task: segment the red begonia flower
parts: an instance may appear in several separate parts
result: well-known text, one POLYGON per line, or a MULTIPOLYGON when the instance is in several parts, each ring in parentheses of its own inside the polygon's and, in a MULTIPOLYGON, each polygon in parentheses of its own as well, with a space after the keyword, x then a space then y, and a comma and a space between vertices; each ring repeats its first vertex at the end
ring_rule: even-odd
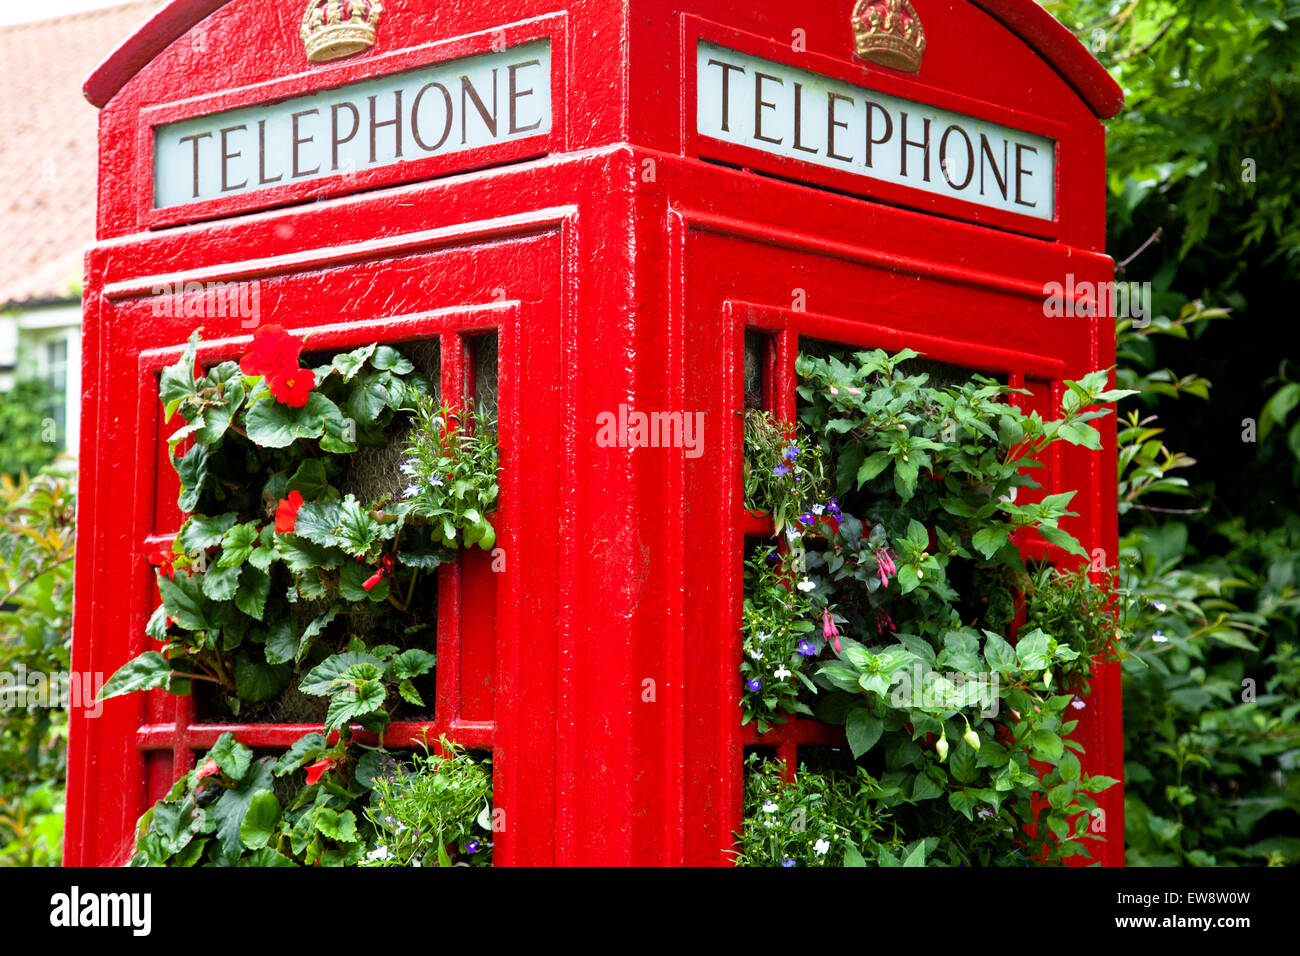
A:
POLYGON ((307 774, 306 783, 309 785, 314 785, 319 782, 322 776, 334 766, 335 761, 328 759, 321 759, 307 766, 307 774))
POLYGON ((198 779, 202 779, 209 776, 214 775, 220 772, 219 766, 214 759, 208 758, 198 773, 198 779))
POLYGON ((290 533, 294 531, 298 512, 304 502, 301 493, 295 490, 289 493, 288 499, 280 499, 275 515, 275 530, 279 533, 290 533))
POLYGON ((310 369, 301 369, 295 366, 267 375, 266 381, 274 398, 279 402, 295 408, 301 408, 307 403, 312 389, 316 383, 314 371, 310 369))
POLYGON ((393 560, 391 555, 385 554, 380 558, 379 567, 374 574, 363 583, 363 590, 369 591, 378 584, 385 574, 392 571, 393 560))
POLYGON ((303 345, 302 340, 287 333, 278 325, 258 327, 254 333, 252 345, 240 361, 241 372, 249 376, 270 376, 280 374, 289 369, 297 369, 303 345))
POLYGON ((149 563, 159 567, 161 573, 165 574, 169 580, 174 580, 174 569, 173 564, 177 556, 170 549, 160 548, 149 555, 148 558, 149 563))

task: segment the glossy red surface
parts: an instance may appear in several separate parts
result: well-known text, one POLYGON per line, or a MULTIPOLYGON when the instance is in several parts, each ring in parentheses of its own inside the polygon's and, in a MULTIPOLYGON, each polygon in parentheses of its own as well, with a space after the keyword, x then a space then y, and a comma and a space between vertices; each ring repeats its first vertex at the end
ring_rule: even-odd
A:
MULTIPOLYGON (((258 280, 263 320, 312 333, 320 348, 441 338, 444 396, 461 394, 466 336, 498 331, 502 495, 496 522, 505 569, 474 555, 439 573, 437 731, 494 752, 496 805, 506 810, 494 857, 501 864, 724 864, 739 819, 742 748, 761 742, 794 759, 800 745, 838 742, 835 730, 800 721, 760 741, 739 727, 741 559, 744 536, 766 533, 740 502, 743 331, 757 328, 775 337, 768 401, 783 414, 793 414, 793 362, 801 338, 922 351, 938 360, 1007 374, 1045 402, 1062 380, 1115 362, 1111 318, 1045 319, 1044 282, 1112 278, 1104 243, 1104 134, 1098 118, 1119 109, 1119 91, 1074 39, 1030 0, 913 0, 929 37, 921 72, 904 75, 854 58, 850 0, 820 3, 631 0, 520 0, 505 7, 466 0, 391 5, 372 51, 332 64, 308 65, 297 35, 303 0, 183 0, 166 8, 106 62, 86 86, 101 111, 99 240, 86 259, 82 472, 74 668, 107 675, 148 644, 143 627, 157 597, 145 554, 170 538, 180 523, 157 398, 157 370, 175 359, 196 321, 154 315, 152 290, 168 282, 258 280), (439 56, 484 50, 499 28, 512 38, 552 38, 554 127, 545 140, 305 184, 157 213, 152 207, 149 117, 197 115, 215 103, 253 102, 255 85, 289 96, 439 56), (760 173, 700 159, 694 125, 692 36, 715 30, 789 65, 827 69, 858 84, 1058 136, 1057 217, 1043 229, 910 190, 840 180, 795 160, 760 173), (597 444, 597 416, 620 406, 704 413, 703 454, 689 459, 681 448, 607 448, 597 444)), ((138 815, 226 728, 252 747, 283 747, 309 726, 220 726, 196 722, 191 701, 156 693, 108 701, 100 718, 71 718, 66 858, 71 865, 122 862, 138 815)), ((1051 489, 1079 488, 1069 528, 1090 548, 1116 555, 1114 418, 1102 423, 1103 454, 1065 449, 1050 467, 1051 489)), ((1119 672, 1110 664, 1097 676, 1079 727, 1089 771, 1122 778, 1119 672)), ((204 320, 203 362, 238 356, 252 335, 235 317, 204 320)), ((1119 787, 1103 796, 1108 838, 1100 860, 1122 864, 1123 804, 1119 787)), ((407 742, 418 727, 398 726, 393 740, 407 742)))

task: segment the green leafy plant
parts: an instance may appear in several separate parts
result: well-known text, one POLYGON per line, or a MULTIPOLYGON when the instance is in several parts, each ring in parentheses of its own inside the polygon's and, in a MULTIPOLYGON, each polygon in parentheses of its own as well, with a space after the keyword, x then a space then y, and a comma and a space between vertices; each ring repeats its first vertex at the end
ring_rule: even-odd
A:
POLYGON ((484 842, 467 849, 481 826, 490 831, 491 776, 486 769, 445 738, 439 744, 442 756, 416 755, 410 767, 385 750, 365 748, 340 740, 331 745, 321 733, 307 733, 279 757, 260 756, 225 733, 195 768, 176 782, 169 794, 144 813, 138 824, 132 866, 302 866, 421 865, 425 859, 450 863, 453 856, 469 858, 476 864, 490 863, 490 844, 484 842))
POLYGON ((181 484, 179 505, 192 511, 170 548, 151 554, 162 600, 145 631, 163 646, 129 662, 105 685, 104 698, 159 686, 183 694, 197 681, 218 686, 233 713, 276 700, 304 664, 314 663, 320 641, 347 628, 405 644, 420 631, 408 605, 417 576, 446 557, 424 528, 406 526, 407 508, 385 496, 366 504, 336 484, 348 475, 342 459, 362 445, 384 446, 397 419, 409 416, 428 385, 405 357, 388 346, 368 346, 339 354, 313 370, 298 368, 302 342, 276 329, 259 338, 241 363, 224 362, 195 375, 196 332, 178 362, 161 373, 160 392, 168 416, 178 412, 186 423, 169 438, 172 447, 191 444, 175 461, 181 484))
POLYGON ((259 757, 227 733, 222 735, 198 766, 177 781, 167 796, 150 808, 139 820, 133 866, 235 865, 240 866, 354 865, 362 858, 369 835, 355 811, 365 792, 352 773, 355 768, 344 745, 327 748, 322 734, 307 734, 279 758, 259 757), (298 773, 311 761, 325 765, 303 780, 298 773))
POLYGON ((108 681, 104 698, 159 686, 187 694, 195 682, 216 686, 233 714, 267 707, 330 654, 353 644, 392 649, 391 660, 372 653, 333 688, 325 721, 332 729, 342 713, 385 724, 393 709, 385 704, 389 682, 411 706, 423 706, 414 682, 428 667, 388 679, 362 676, 366 667, 401 671, 433 624, 424 607, 417 607, 417 582, 463 543, 491 547, 495 537, 487 516, 497 497, 495 441, 478 416, 469 414, 460 428, 428 395, 428 383, 395 348, 374 344, 335 355, 312 369, 299 367, 303 342, 269 326, 240 362, 223 362, 206 371, 195 370, 196 333, 178 362, 161 373, 160 392, 167 414, 179 413, 186 423, 170 437, 181 482, 180 506, 192 510, 171 547, 152 554, 162 600, 145 629, 161 646, 130 661, 108 681), (361 447, 394 448, 389 493, 367 501, 345 485, 351 473, 346 459, 361 447), (413 480, 402 494, 402 474, 413 480))
POLYGON ((484 550, 491 550, 495 543, 495 531, 488 517, 495 509, 498 493, 498 454, 494 433, 484 412, 471 409, 461 413, 454 412, 425 397, 417 404, 417 421, 407 445, 407 459, 402 469, 412 480, 405 492, 409 514, 427 520, 434 539, 451 547, 476 544, 484 550))
MULTIPOLYGON (((27 479, 0 475, 0 678, 0 835, 0 865, 59 865, 63 820, 63 789, 66 773, 67 702, 52 693, 70 667, 76 499, 74 477, 56 468, 27 479), (43 682, 50 695, 46 700, 30 699, 28 680, 34 677, 43 682)), ((79 686, 77 704, 87 703, 79 686)))
MULTIPOLYGON (((822 616, 823 638, 813 682, 819 690, 816 713, 823 720, 844 724, 850 749, 877 782, 868 797, 874 808, 888 815, 898 844, 931 864, 1020 864, 1030 859, 1052 861, 1087 852, 1093 796, 1116 781, 1083 775, 1070 712, 1076 693, 1059 693, 1058 674, 1087 673, 1080 656, 1108 646, 1093 642, 1102 625, 1111 641, 1115 630, 1102 599, 1076 601, 1073 611, 1089 615, 1058 635, 1032 625, 1012 631, 1016 599, 1034 587, 1016 541, 1034 532, 1065 554, 1085 556, 1077 540, 1062 527, 1073 491, 1032 497, 1038 486, 1029 474, 1047 449, 1058 440, 1096 450, 1101 442, 1091 423, 1128 392, 1108 388, 1105 370, 1067 383, 1058 418, 1046 420, 1009 402, 1015 390, 977 374, 961 385, 931 386, 928 374, 905 372, 917 353, 907 350, 798 358, 802 422, 819 447, 837 498, 799 522, 807 586, 786 602, 822 616)), ((1065 611, 1064 585, 1044 577, 1042 615, 1055 623, 1065 611)))
POLYGON ((795 561, 788 551, 784 557, 773 547, 759 549, 745 567, 745 598, 743 616, 743 661, 741 665, 743 725, 755 720, 759 732, 766 732, 773 723, 784 722, 787 714, 812 714, 812 709, 800 699, 801 691, 815 692, 815 686, 803 671, 804 663, 824 646, 809 617, 810 611, 796 578, 795 561))
POLYGON ((1101 586, 1095 583, 1086 566, 1072 572, 1063 571, 1045 562, 1035 570, 1026 603, 1026 618, 1022 630, 1034 629, 1053 636, 1059 645, 1073 650, 1077 656, 1073 661, 1062 662, 1056 670, 1061 687, 1081 686, 1092 676, 1094 664, 1122 660, 1127 655, 1126 634, 1120 611, 1129 607, 1131 600, 1127 592, 1116 590, 1115 572, 1110 572, 1101 586))
POLYGON ((791 783, 783 779, 784 765, 777 761, 760 759, 755 753, 746 760, 742 830, 737 834, 736 863, 741 866, 923 866, 928 846, 923 841, 905 849, 902 861, 880 836, 889 820, 875 799, 884 791, 861 767, 853 774, 811 771, 804 765, 791 783))
MULTIPOLYGON (((260 713, 292 696, 323 725, 279 758, 257 757, 228 734, 140 820, 135 863, 157 865, 353 865, 377 859, 375 833, 365 809, 377 777, 385 798, 414 813, 416 799, 394 781, 409 775, 383 747, 384 732, 400 707, 425 708, 421 685, 436 667, 436 655, 420 646, 430 638, 434 619, 415 584, 463 544, 493 545, 490 514, 497 496, 495 441, 480 415, 454 419, 428 395, 429 383, 398 350, 375 344, 330 356, 311 368, 302 366, 303 341, 275 327, 262 327, 242 360, 196 369, 197 334, 159 380, 165 413, 185 422, 170 438, 181 483, 179 505, 190 512, 171 546, 150 554, 162 600, 145 631, 162 645, 126 663, 104 687, 103 698, 156 687, 187 694, 196 683, 216 687, 233 713, 260 713), (378 733, 379 749, 364 748, 353 735, 354 726, 378 733), (364 446, 377 449, 360 474, 347 460, 364 446)), ((467 833, 490 794, 490 776, 466 757, 447 763, 425 760, 413 778, 428 781, 429 812, 439 813, 447 834, 467 833), (463 791, 473 779, 478 807, 461 822, 452 803, 432 799, 452 778, 463 791)), ((440 858, 475 853, 453 841, 440 849, 440 858)))
POLYGON ((1127 863, 1160 866, 1294 865, 1300 861, 1300 771, 1295 761, 1300 745, 1300 523, 1295 516, 1275 528, 1252 531, 1241 518, 1216 525, 1223 553, 1199 558, 1188 554, 1188 526, 1180 521, 1133 529, 1120 542, 1127 585, 1140 597, 1133 623, 1135 642, 1124 668, 1127 863))
POLYGON ((377 866, 469 865, 491 866, 493 822, 490 761, 477 762, 444 736, 438 741, 435 753, 424 747, 423 752, 414 754, 412 768, 397 767, 393 772, 374 778, 371 802, 365 813, 376 831, 377 846, 367 854, 366 865, 377 866))
POLYGON ((744 427, 745 460, 744 473, 744 505, 752 511, 770 513, 777 534, 791 525, 795 517, 819 501, 823 479, 820 447, 801 436, 799 427, 781 422, 770 413, 751 409, 745 412, 744 427))
POLYGON ((60 449, 49 414, 52 397, 47 387, 41 380, 23 379, 16 382, 0 396, 0 475, 16 478, 23 473, 34 474, 54 461, 60 449))
POLYGON ((329 706, 325 723, 326 733, 354 722, 381 735, 391 719, 390 695, 395 689, 402 700, 417 706, 425 705, 412 680, 433 670, 437 655, 417 648, 401 651, 394 645, 367 646, 355 637, 345 652, 328 657, 303 677, 300 690, 305 694, 329 697, 329 706))

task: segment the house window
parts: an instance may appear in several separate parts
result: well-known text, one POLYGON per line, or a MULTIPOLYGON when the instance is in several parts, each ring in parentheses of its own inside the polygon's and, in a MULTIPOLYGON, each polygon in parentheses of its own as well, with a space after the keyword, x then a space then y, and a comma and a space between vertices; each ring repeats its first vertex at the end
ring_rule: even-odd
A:
POLYGON ((57 441, 61 448, 66 441, 67 404, 68 342, 66 337, 44 343, 44 380, 48 393, 46 409, 47 417, 55 422, 57 441))

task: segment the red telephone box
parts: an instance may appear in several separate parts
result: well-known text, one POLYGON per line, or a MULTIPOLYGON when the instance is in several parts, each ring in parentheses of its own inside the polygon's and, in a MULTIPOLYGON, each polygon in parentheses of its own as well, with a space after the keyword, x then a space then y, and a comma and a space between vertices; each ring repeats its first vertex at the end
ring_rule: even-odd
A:
MULTIPOLYGON (((1059 400, 1062 380, 1114 364, 1112 318, 1045 319, 1046 282, 1110 280, 1113 262, 1104 253, 1104 136, 1100 120, 1119 110, 1121 91, 1069 33, 1031 0, 840 0, 812 4, 719 0, 517 0, 512 4, 278 0, 175 0, 116 51, 85 85, 101 115, 98 241, 87 257, 75 669, 109 674, 146 647, 154 577, 143 556, 173 537, 181 520, 158 399, 158 374, 202 323, 202 364, 240 356, 253 328, 239 308, 197 321, 183 305, 226 283, 255 284, 261 320, 308 333, 319 348, 438 340, 443 400, 463 403, 475 393, 475 364, 496 355, 502 492, 495 525, 505 567, 472 552, 438 572, 436 732, 494 753, 496 803, 507 816, 495 853, 500 864, 713 864, 725 862, 740 820, 742 749, 760 740, 740 727, 737 688, 743 539, 768 532, 741 508, 743 369, 747 338, 765 362, 765 402, 783 416, 794 414, 794 358, 808 339, 862 347, 913 348, 938 361, 1002 375, 1043 404, 1059 400), (603 448, 596 423, 621 407, 703 413, 699 448, 603 448)), ((211 723, 186 699, 154 691, 109 701, 99 718, 72 717, 66 852, 70 865, 122 862, 138 816, 227 729, 251 748, 284 748, 313 725, 211 723)), ((1071 529, 1087 548, 1116 554, 1113 424, 1102 423, 1103 456, 1068 449, 1052 456, 1046 486, 1080 488, 1071 529)), ((1122 777, 1118 668, 1108 664, 1096 679, 1079 731, 1091 772, 1122 777)), ((801 719, 761 739, 792 760, 803 745, 836 741, 835 730, 801 719)), ((1100 797, 1109 821, 1101 861, 1122 864, 1122 796, 1117 786, 1100 797)), ((388 741, 409 742, 421 726, 397 724, 388 741)))

